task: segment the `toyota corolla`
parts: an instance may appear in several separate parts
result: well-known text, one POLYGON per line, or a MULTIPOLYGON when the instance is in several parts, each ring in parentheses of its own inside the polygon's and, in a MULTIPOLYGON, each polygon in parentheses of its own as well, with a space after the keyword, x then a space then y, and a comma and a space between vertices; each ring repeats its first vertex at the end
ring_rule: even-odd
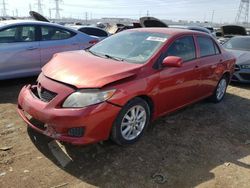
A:
POLYGON ((75 144, 88 144, 106 140, 110 138, 118 144, 124 145, 136 142, 143 134, 149 123, 158 117, 177 110, 185 106, 208 97, 215 102, 220 102, 224 96, 234 70, 235 59, 230 53, 223 50, 211 36, 205 33, 193 31, 164 28, 142 28, 129 30, 113 35, 85 51, 75 51, 56 54, 48 64, 44 66, 36 84, 24 86, 19 94, 18 103, 18 112, 25 122, 32 128, 41 133, 58 140, 75 144))

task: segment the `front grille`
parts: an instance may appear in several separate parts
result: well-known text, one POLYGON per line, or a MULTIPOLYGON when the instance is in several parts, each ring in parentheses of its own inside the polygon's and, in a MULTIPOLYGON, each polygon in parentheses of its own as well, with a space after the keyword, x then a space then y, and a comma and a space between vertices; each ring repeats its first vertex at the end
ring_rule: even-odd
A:
POLYGON ((249 80, 250 82, 250 74, 244 73, 240 73, 240 76, 245 80, 249 80))
POLYGON ((32 91, 34 95, 35 93, 35 96, 44 102, 50 102, 57 94, 44 88, 40 86, 33 88, 32 91))

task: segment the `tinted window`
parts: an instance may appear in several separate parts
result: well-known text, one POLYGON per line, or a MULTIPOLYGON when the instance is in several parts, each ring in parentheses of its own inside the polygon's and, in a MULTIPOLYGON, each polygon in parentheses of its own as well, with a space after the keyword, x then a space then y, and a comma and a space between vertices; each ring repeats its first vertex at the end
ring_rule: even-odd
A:
POLYGON ((0 43, 5 43, 22 42, 30 42, 35 41, 35 27, 33 26, 16 26, 18 27, 14 27, 2 30, 1 32, 0 30, 0 43))
POLYGON ((199 36, 200 37, 197 37, 199 48, 200 46, 200 56, 203 57, 207 56, 214 55, 216 54, 214 44, 214 42, 212 41, 213 40, 207 37, 203 37, 199 36))
POLYGON ((105 31, 95 28, 81 28, 80 31, 89 35, 91 35, 101 37, 107 37, 107 33, 105 31))
POLYGON ((41 29, 42 35, 42 39, 40 39, 44 41, 51 40, 61 40, 70 38, 75 35, 74 33, 67 30, 55 27, 46 26, 42 26, 41 29))
POLYGON ((181 57, 184 61, 188 61, 196 58, 195 46, 194 41, 192 36, 187 36, 178 39, 169 47, 167 52, 167 56, 176 56, 181 57))

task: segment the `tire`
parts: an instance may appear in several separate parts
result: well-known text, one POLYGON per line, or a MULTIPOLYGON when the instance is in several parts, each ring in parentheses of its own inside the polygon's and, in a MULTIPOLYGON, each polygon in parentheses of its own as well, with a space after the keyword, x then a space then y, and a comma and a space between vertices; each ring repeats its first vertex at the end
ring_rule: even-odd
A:
POLYGON ((149 106, 146 101, 142 99, 137 97, 128 102, 121 110, 116 119, 113 125, 111 133, 111 139, 116 143, 119 145, 127 145, 135 143, 143 134, 149 123, 150 117, 150 110, 149 106))
POLYGON ((226 91, 229 81, 229 79, 224 75, 220 80, 217 85, 212 96, 210 98, 212 102, 217 103, 221 102, 223 99, 226 93, 226 91))

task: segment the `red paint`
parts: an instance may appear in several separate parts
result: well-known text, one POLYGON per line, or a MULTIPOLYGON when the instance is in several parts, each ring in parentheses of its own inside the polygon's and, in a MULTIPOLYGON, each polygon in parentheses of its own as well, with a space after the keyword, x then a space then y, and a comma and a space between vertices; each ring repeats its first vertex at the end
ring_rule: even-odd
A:
POLYGON ((82 51, 61 53, 56 55, 42 70, 42 74, 38 77, 38 82, 46 89, 57 93, 57 96, 48 103, 43 102, 32 95, 30 85, 24 87, 19 94, 18 103, 18 112, 27 124, 38 131, 59 140, 69 142, 73 144, 88 144, 108 139, 112 125, 123 105, 133 98, 139 96, 148 97, 152 102, 154 106, 153 115, 153 119, 165 114, 171 112, 209 96, 212 94, 219 80, 223 74, 228 73, 232 75, 235 62, 235 58, 230 54, 222 49, 220 54, 203 58, 200 58, 197 42, 196 49, 197 58, 191 61, 183 63, 172 58, 171 61, 176 61, 179 66, 173 67, 163 67, 159 69, 152 68, 156 61, 175 39, 186 35, 193 36, 195 43, 197 35, 208 35, 191 31, 173 29, 153 28, 143 28, 135 30, 139 32, 144 31, 166 33, 171 36, 165 43, 162 48, 155 53, 146 63, 141 65, 101 58, 82 51), (67 97, 77 89, 75 88, 85 88, 116 89, 115 94, 106 102, 79 109, 69 108, 61 108, 62 104, 67 97), (26 117, 26 112, 36 119, 49 125, 51 131, 44 131, 34 126, 26 117), (68 129, 74 127, 83 127, 85 131, 84 136, 79 138, 71 137, 67 135, 68 129))

